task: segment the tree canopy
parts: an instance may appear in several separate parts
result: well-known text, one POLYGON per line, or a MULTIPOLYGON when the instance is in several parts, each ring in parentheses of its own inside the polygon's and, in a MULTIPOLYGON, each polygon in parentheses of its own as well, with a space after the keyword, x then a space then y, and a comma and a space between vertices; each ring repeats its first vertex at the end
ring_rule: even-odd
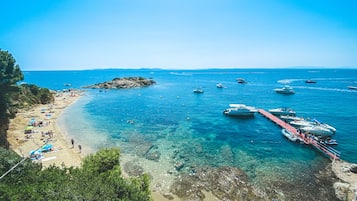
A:
MULTIPOLYGON (((84 160, 82 167, 76 168, 71 167, 67 168, 60 168, 55 166, 51 166, 42 170, 42 166, 36 163, 32 163, 29 159, 22 163, 12 172, 0 180, 0 200, 66 200, 113 200, 148 201, 152 200, 150 196, 149 185, 149 178, 146 174, 139 177, 126 179, 122 177, 119 161, 120 151, 116 148, 104 149, 99 151, 95 154, 87 156, 84 160)), ((11 167, 21 160, 21 157, 10 151, 0 148, 0 173, 6 172, 11 167)))

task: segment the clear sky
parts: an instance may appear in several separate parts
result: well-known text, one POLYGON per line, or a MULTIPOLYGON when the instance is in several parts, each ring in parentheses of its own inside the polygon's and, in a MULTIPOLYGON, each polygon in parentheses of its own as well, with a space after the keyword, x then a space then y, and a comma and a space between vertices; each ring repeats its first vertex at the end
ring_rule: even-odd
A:
POLYGON ((303 66, 326 67, 357 67, 357 0, 351 0, 30 0, 10 0, 0 2, 0 48, 11 52, 22 70, 90 69, 107 68, 154 68, 177 69, 221 68, 265 68, 303 66))

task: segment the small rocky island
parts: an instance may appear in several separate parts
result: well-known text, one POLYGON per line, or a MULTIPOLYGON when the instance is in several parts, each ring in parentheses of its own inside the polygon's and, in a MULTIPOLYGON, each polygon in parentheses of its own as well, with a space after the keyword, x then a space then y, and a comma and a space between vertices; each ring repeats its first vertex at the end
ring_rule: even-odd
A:
POLYGON ((123 78, 114 78, 113 80, 104 82, 102 83, 98 83, 93 85, 85 86, 82 88, 101 89, 124 89, 133 88, 144 87, 152 85, 156 83, 155 81, 151 79, 147 79, 142 77, 125 77, 123 78))

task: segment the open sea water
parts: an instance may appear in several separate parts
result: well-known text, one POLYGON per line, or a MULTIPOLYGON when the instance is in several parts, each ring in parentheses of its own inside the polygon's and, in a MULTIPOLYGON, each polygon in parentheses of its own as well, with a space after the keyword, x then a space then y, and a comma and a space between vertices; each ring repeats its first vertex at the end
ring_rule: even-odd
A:
POLYGON ((141 151, 139 145, 147 143, 155 146, 161 156, 160 160, 173 164, 180 160, 184 160, 187 167, 208 166, 212 167, 233 166, 244 170, 257 185, 266 181, 309 179, 309 170, 320 168, 331 161, 321 153, 309 146, 290 142, 282 136, 280 127, 258 114, 253 118, 242 119, 225 116, 223 112, 230 103, 240 103, 266 110, 281 107, 289 107, 297 111, 297 116, 317 119, 336 128, 337 132, 333 137, 339 143, 335 148, 341 152, 341 158, 347 161, 357 163, 357 90, 348 89, 347 86, 357 86, 357 69, 229 69, 181 70, 139 69, 137 70, 110 69, 106 70, 56 71, 24 71, 25 82, 56 90, 64 89, 66 83, 70 83, 72 89, 110 80, 117 77, 141 76, 154 79, 157 83, 150 87, 130 89, 101 91, 87 88, 85 95, 63 113, 60 120, 65 128, 66 133, 92 151, 105 147, 120 146, 122 154, 134 154, 141 151), (286 84, 292 86, 297 94, 291 95, 278 94, 273 90, 286 84), (192 90, 199 87, 204 90, 204 94, 195 94, 192 90), (238 84, 236 78, 244 78, 248 84, 238 84), (308 79, 316 80, 315 84, 304 83, 308 79), (216 83, 222 83, 226 88, 217 88, 216 83))

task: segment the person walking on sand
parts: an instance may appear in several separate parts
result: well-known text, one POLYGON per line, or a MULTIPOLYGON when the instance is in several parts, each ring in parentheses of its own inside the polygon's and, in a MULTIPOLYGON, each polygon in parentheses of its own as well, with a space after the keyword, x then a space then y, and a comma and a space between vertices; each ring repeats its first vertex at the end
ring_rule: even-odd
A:
POLYGON ((80 145, 78 145, 79 151, 80 154, 81 152, 82 146, 80 145))
POLYGON ((71 140, 72 148, 74 148, 74 139, 72 138, 71 140))

